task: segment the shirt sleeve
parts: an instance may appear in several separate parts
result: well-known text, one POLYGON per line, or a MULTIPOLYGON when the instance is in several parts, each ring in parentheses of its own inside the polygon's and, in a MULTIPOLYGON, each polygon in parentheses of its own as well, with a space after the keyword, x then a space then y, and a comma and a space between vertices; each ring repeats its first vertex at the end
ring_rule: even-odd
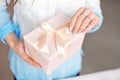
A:
POLYGON ((99 28, 100 30, 100 26, 101 27, 103 22, 103 18, 102 11, 100 5, 100 0, 86 0, 85 6, 86 8, 90 8, 98 17, 99 15, 100 21, 100 22, 98 26, 90 30, 92 31, 88 32, 91 33, 97 31, 99 28))
POLYGON ((7 10, 6 0, 0 0, 0 40, 5 44, 7 44, 5 40, 6 36, 13 32, 15 32, 17 36, 18 38, 19 36, 19 32, 20 34, 19 27, 14 24, 13 23, 10 18, 10 15, 7 10))

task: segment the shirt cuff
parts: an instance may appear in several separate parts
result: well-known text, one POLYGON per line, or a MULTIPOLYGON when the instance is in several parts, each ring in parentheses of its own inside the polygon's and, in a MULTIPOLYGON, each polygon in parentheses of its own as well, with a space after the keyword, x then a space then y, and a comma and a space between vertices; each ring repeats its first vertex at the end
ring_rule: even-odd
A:
POLYGON ((19 37, 19 29, 16 27, 18 26, 16 26, 10 21, 8 21, 4 26, 0 27, 0 39, 4 44, 8 44, 7 43, 5 40, 5 39, 10 33, 14 32, 18 35, 16 36, 19 37))

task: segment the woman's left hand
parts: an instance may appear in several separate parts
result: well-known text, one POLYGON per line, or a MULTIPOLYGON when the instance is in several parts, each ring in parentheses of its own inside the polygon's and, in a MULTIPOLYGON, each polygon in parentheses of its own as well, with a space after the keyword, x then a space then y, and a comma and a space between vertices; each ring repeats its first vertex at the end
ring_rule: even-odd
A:
POLYGON ((100 20, 98 16, 90 9, 86 8, 80 8, 73 16, 70 22, 69 27, 70 25, 70 31, 71 29, 73 33, 79 33, 84 32, 85 33, 89 32, 92 28, 94 28, 98 25, 100 20))

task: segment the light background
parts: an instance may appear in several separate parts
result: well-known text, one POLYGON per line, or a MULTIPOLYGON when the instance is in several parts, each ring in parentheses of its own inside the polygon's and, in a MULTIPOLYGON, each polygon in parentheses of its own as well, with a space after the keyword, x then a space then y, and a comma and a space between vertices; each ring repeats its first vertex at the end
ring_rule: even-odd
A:
MULTIPOLYGON (((85 41, 83 47, 85 55, 83 58, 83 67, 81 73, 82 75, 85 74, 99 71, 104 70, 112 69, 120 67, 120 0, 101 0, 101 6, 103 10, 104 19, 104 23, 102 27, 99 31, 95 32, 96 33, 89 34, 86 36, 85 41)), ((3 45, 0 41, 0 80, 13 80, 13 77, 11 72, 9 68, 8 56, 7 51, 8 53, 8 47, 3 45)))

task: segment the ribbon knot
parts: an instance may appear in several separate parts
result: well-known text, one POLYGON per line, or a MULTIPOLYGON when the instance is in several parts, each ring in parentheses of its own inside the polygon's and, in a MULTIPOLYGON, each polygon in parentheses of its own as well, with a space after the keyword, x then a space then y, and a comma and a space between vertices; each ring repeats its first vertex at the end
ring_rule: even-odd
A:
POLYGON ((61 56, 64 56, 66 53, 65 49, 67 45, 70 40, 70 35, 69 37, 70 32, 68 26, 68 22, 61 27, 57 29, 52 28, 48 23, 44 22, 43 21, 40 25, 40 27, 43 31, 43 32, 40 37, 38 41, 37 42, 37 46, 42 52, 50 54, 56 53, 61 56))

